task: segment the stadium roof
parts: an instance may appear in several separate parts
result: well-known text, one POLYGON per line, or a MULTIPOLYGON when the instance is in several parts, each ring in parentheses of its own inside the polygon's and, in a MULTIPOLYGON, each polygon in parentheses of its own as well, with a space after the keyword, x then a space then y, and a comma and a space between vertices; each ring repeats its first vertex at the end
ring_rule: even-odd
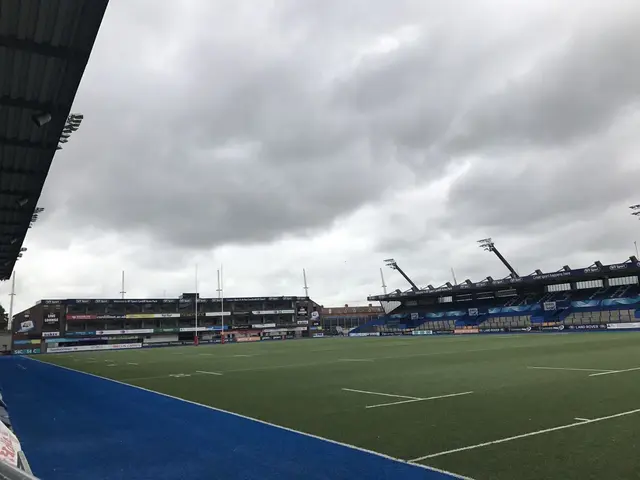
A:
POLYGON ((3 0, 0 4, 0 115, 0 280, 7 280, 11 275, 33 216, 64 127, 109 0, 3 0), (40 128, 31 117, 39 114, 51 114, 51 120, 40 128))
POLYGON ((489 292, 521 287, 531 287, 580 282, 608 278, 622 277, 640 274, 640 261, 635 256, 631 256, 627 261, 618 264, 604 265, 598 261, 586 268, 574 269, 566 266, 555 272, 544 272, 537 270, 529 275, 514 278, 510 276, 500 279, 487 278, 479 282, 473 282, 468 280, 456 285, 446 284, 436 288, 430 286, 417 291, 411 290, 403 292, 398 291, 383 295, 368 296, 368 301, 396 301, 404 298, 450 296, 455 294, 464 295, 472 293, 489 292))

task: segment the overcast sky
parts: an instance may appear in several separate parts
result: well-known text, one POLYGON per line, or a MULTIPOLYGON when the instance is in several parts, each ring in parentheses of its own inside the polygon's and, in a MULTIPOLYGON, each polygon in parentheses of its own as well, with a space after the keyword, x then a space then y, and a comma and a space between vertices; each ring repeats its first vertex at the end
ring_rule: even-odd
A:
MULTIPOLYGON (((507 271, 494 256, 478 249, 476 240, 490 236, 519 272, 586 266, 597 260, 616 264, 634 253, 634 240, 640 240, 640 224, 629 215, 628 205, 640 202, 640 48, 640 1, 624 0, 252 0, 111 0, 72 111, 86 115, 81 128, 56 156, 39 205, 47 209, 25 240, 28 251, 17 265, 17 311, 42 298, 119 297, 121 271, 125 269, 127 297, 172 296, 194 289, 194 266, 199 263, 201 295, 215 296, 217 266, 224 263, 226 296, 303 295, 302 269, 306 267, 311 297, 325 306, 364 303, 368 294, 381 293, 379 268, 385 258, 393 257, 420 286, 449 282, 454 267, 458 280, 505 276, 507 271)), ((408 287, 398 273, 384 272, 390 289, 408 287)), ((0 286, 4 305, 8 304, 9 281, 0 286)))

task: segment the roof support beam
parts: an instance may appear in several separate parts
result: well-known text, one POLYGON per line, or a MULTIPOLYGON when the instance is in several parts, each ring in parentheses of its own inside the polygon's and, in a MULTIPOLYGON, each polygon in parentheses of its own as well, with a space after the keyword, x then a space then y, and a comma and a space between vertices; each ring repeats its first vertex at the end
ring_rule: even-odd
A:
POLYGON ((0 175, 5 174, 27 175, 28 176, 40 174, 43 172, 39 169, 29 168, 19 168, 0 167, 0 175))
POLYGON ((33 192, 28 191, 24 190, 12 190, 0 189, 0 195, 11 196, 13 196, 19 198, 25 198, 29 199, 33 192))
POLYGON ((31 40, 21 39, 14 36, 0 35, 0 45, 10 49, 19 50, 34 54, 67 60, 87 63, 90 53, 66 47, 55 46, 50 44, 42 43, 31 40))
POLYGON ((31 110, 36 111, 48 112, 52 114, 58 110, 62 108, 51 103, 42 102, 24 99, 25 98, 15 98, 5 95, 2 96, 0 96, 0 106, 12 107, 31 110))
POLYGON ((30 148, 46 150, 51 150, 57 148, 57 143, 37 142, 33 142, 29 140, 23 139, 12 138, 8 138, 0 136, 0 145, 12 146, 20 148, 30 148))

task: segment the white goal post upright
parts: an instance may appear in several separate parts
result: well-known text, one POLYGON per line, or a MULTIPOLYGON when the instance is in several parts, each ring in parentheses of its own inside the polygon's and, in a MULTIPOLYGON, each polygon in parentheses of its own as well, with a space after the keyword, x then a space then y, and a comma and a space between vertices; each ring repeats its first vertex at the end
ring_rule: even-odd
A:
POLYGON ((195 270, 195 300, 194 298, 195 304, 195 322, 194 341, 194 345, 197 346, 199 342, 198 341, 198 266, 196 263, 195 270))
POLYGON ((218 294, 220 299, 221 311, 221 343, 224 343, 225 337, 225 331, 224 333, 225 325, 224 313, 223 284, 223 268, 222 263, 218 272, 218 294))

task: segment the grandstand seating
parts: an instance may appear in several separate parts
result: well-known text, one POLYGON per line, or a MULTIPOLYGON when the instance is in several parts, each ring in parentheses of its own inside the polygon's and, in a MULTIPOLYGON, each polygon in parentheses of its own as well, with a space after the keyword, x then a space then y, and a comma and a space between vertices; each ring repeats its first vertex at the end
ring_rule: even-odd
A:
POLYGON ((582 312, 578 311, 570 313, 563 319, 563 324, 568 326, 575 325, 594 325, 614 323, 626 323, 635 322, 638 320, 635 316, 635 310, 631 309, 626 309, 622 310, 608 310, 586 311, 582 312))
POLYGON ((425 304, 402 304, 387 315, 383 316, 353 330, 353 333, 363 332, 398 333, 412 330, 440 332, 444 333, 453 332, 466 333, 473 331, 486 332, 570 327, 574 328, 585 325, 604 326, 611 324, 640 323, 640 285, 633 284, 567 291, 547 292, 540 294, 530 293, 490 298, 482 298, 472 302, 425 304), (555 303, 547 308, 550 301, 555 303))
POLYGON ((531 315, 515 315, 513 316, 500 316, 490 317, 479 325, 479 330, 483 330, 499 328, 525 328, 531 326, 531 315))

